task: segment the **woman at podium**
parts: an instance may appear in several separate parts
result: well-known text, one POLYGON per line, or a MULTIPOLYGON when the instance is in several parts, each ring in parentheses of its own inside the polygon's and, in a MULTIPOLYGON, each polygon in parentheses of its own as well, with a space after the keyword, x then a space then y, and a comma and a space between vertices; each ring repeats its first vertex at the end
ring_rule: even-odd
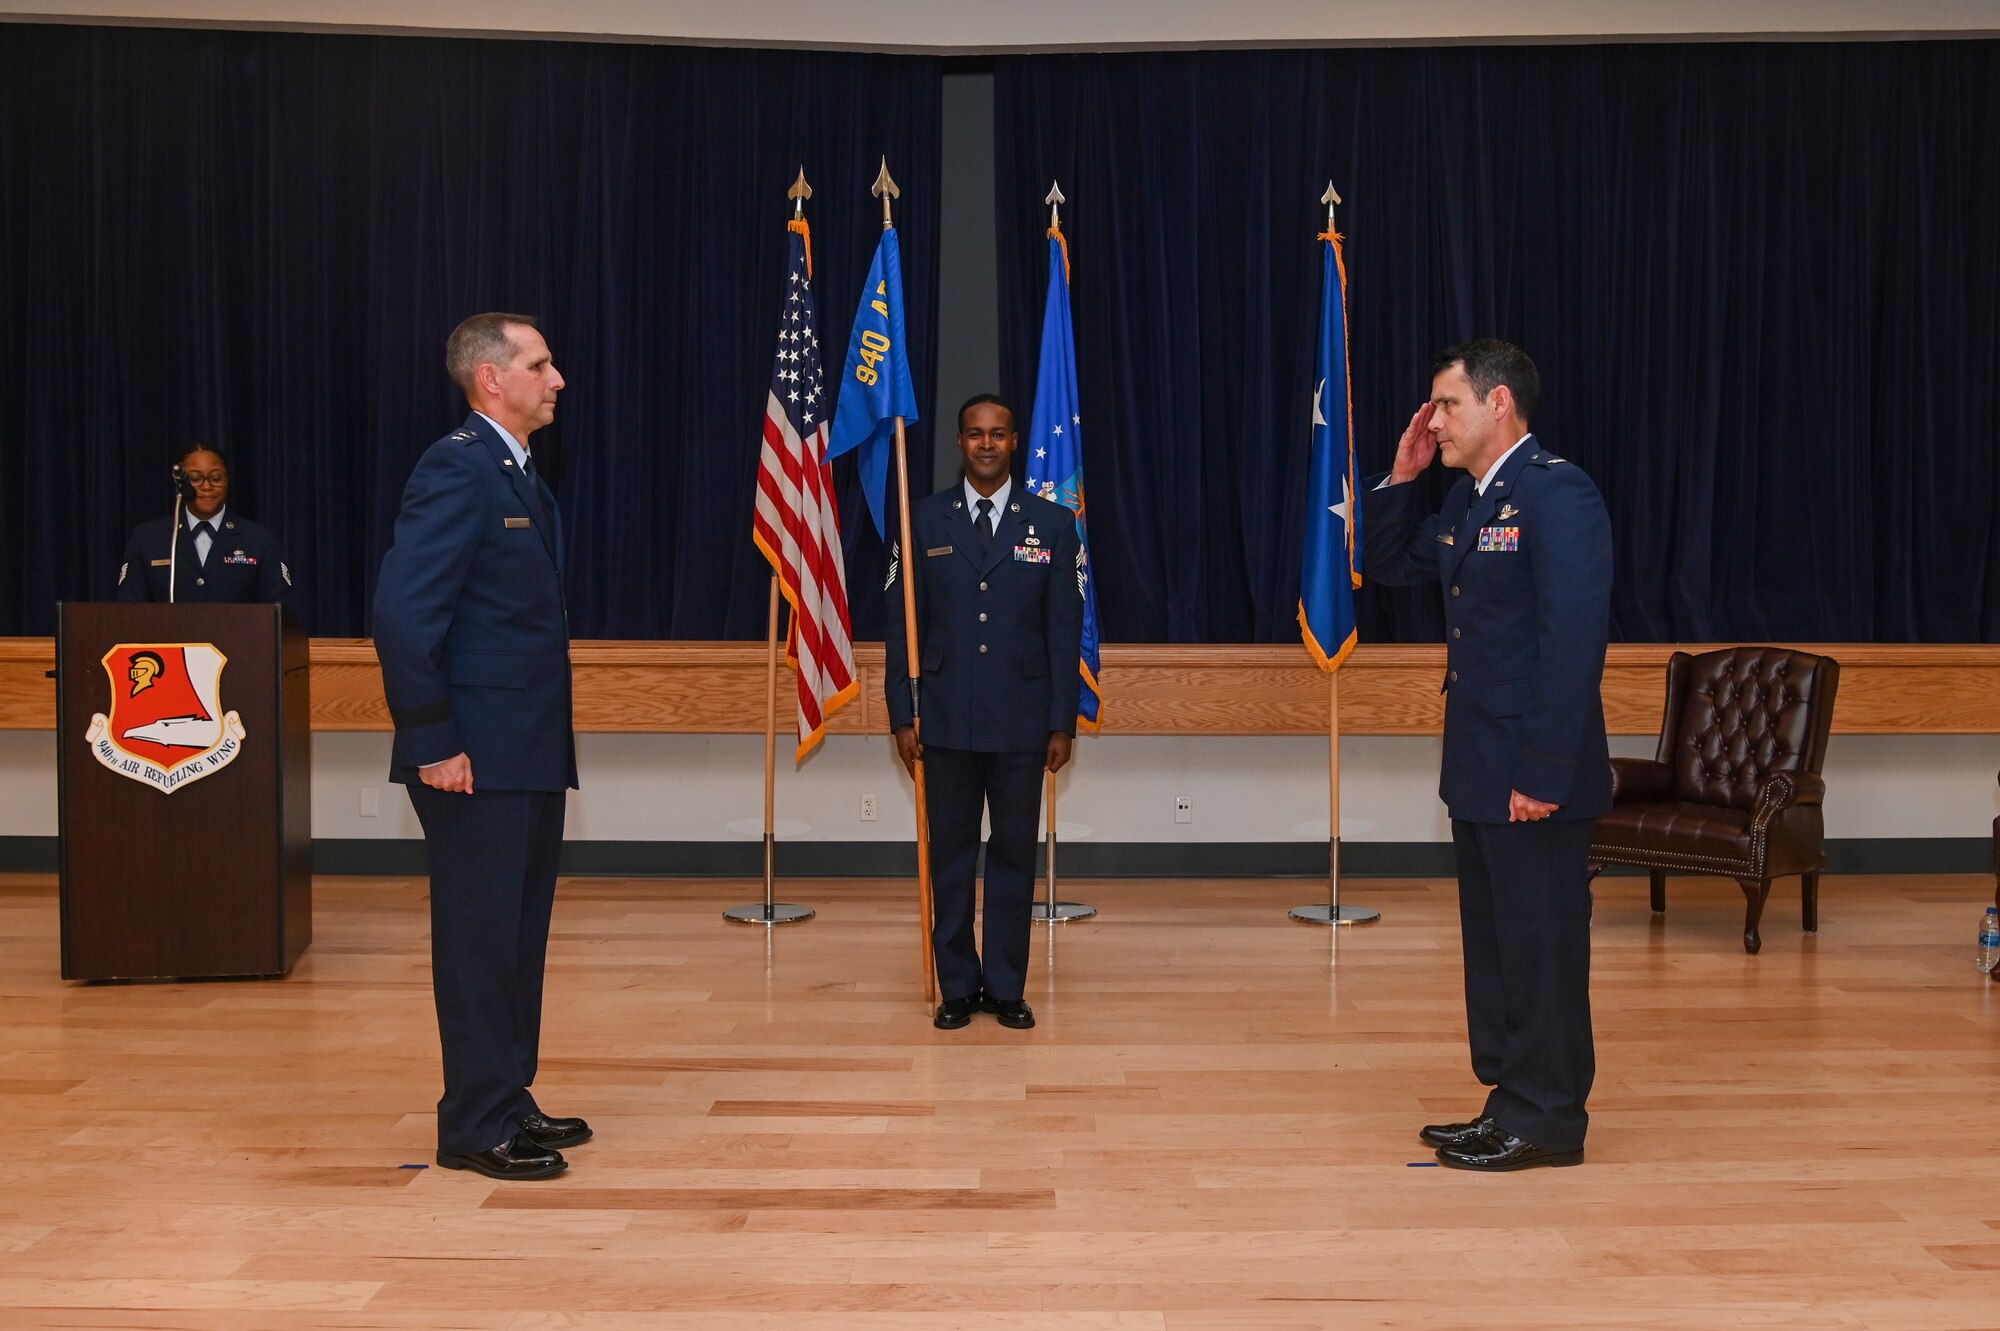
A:
POLYGON ((240 603, 285 602, 291 589, 290 573, 271 530, 228 511, 229 472, 226 457, 213 446, 192 444, 176 463, 177 481, 184 479, 191 496, 184 504, 180 530, 175 534, 171 514, 139 525, 130 535, 119 572, 117 599, 123 602, 240 603), (170 569, 174 580, 173 597, 168 594, 170 569))

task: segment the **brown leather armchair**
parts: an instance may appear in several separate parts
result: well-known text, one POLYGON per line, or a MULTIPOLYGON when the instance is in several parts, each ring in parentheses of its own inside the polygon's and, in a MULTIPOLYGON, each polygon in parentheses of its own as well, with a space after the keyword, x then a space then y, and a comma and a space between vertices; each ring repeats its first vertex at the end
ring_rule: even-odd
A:
POLYGON ((1668 662, 1665 714, 1655 760, 1613 758, 1613 808, 1597 820, 1590 852, 1593 875, 1609 862, 1651 869, 1651 909, 1664 913, 1666 872, 1717 874, 1736 878, 1748 899, 1743 945, 1753 955, 1761 949, 1759 923, 1773 878, 1797 874, 1802 878, 1803 928, 1817 931, 1817 890, 1825 861, 1821 777, 1840 670, 1832 658, 1784 648, 1741 645, 1698 655, 1675 652, 1668 662))

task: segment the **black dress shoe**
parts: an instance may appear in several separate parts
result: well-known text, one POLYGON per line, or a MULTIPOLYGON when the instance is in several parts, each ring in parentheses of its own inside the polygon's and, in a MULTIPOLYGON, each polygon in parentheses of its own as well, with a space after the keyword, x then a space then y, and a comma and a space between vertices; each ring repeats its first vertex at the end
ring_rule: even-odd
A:
POLYGON ((552 1177, 566 1169, 566 1161, 558 1152, 539 1146, 523 1132, 498 1147, 473 1154, 457 1155, 438 1152, 435 1160, 443 1168, 473 1171, 494 1179, 505 1181, 532 1180, 552 1177))
POLYGON ((982 1009, 982 998, 978 992, 966 997, 944 1000, 936 1010, 933 1023, 936 1028, 949 1030, 963 1028, 969 1024, 973 1015, 982 1009))
POLYGON ((1455 1145, 1442 1147, 1436 1152, 1438 1160, 1447 1167, 1482 1172, 1505 1172, 1543 1166, 1560 1167, 1579 1165, 1585 1161, 1582 1147, 1569 1151, 1552 1151, 1520 1139, 1495 1126, 1483 1135, 1455 1145))
POLYGON ((536 1146, 548 1151, 579 1145, 591 1140, 594 1134, 585 1120, 578 1117, 548 1117, 538 1112, 524 1117, 520 1129, 536 1146))
POLYGON ((1035 1025, 1035 1018, 1029 1005, 1021 999, 1001 1000, 988 998, 984 1005, 986 1011, 996 1016, 1001 1025, 1015 1029, 1029 1029, 1035 1025))
POLYGON ((1496 1126, 1490 1117, 1483 1115, 1469 1122, 1427 1125, 1420 1129, 1420 1139, 1432 1147, 1455 1146, 1486 1134, 1496 1126))

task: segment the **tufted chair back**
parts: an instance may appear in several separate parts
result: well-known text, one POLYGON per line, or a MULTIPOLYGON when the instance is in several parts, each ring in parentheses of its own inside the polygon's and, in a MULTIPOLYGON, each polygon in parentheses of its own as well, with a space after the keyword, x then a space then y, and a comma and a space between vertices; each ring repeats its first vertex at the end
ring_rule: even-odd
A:
POLYGON ((1667 695, 1676 714, 1665 719, 1657 759, 1671 768, 1674 800, 1750 811, 1756 808, 1763 785, 1771 773, 1789 771, 1821 772, 1827 747, 1839 665, 1831 658, 1779 647, 1740 645, 1695 656, 1676 652, 1669 661, 1667 695))

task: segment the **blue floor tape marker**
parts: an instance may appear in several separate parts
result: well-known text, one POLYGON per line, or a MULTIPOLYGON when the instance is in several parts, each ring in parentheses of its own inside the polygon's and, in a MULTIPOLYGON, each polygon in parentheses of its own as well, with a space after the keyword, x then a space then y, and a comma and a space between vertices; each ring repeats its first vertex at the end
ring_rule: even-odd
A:
POLYGON ((424 1170, 430 1167, 424 1164, 404 1164, 398 1167, 402 1170, 424 1170))
POLYGON ((1426 1161, 1408 1162, 1406 1167, 1415 1168, 1436 1168, 1441 1167, 1440 1162, 1434 1160, 1426 1161))

